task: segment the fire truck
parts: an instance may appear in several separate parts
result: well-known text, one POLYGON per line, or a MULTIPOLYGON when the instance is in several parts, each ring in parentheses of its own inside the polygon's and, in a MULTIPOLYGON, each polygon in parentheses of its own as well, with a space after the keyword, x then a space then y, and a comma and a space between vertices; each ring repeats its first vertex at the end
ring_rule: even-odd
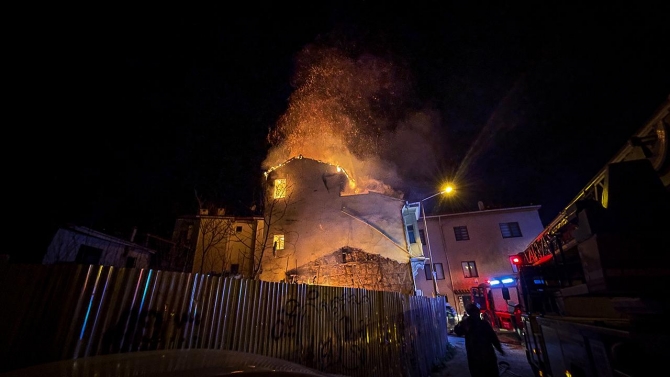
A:
POLYGON ((494 329, 511 332, 515 332, 521 341, 523 335, 522 326, 522 313, 517 285, 517 277, 509 276, 502 277, 495 277, 488 281, 470 289, 470 296, 471 302, 475 303, 480 309, 481 316, 491 324, 494 329))
POLYGON ((668 139, 670 135, 670 96, 666 101, 643 127, 633 134, 627 143, 598 173, 539 235, 516 258, 518 272, 519 326, 529 363, 537 377, 620 376, 634 376, 668 372, 663 359, 670 356, 668 292, 670 273, 670 156, 668 139))

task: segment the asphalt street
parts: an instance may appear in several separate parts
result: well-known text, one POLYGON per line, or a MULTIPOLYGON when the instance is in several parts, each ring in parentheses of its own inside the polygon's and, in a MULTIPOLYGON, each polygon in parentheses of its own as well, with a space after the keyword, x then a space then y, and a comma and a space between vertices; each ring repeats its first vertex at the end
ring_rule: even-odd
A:
MULTIPOLYGON (((526 358, 524 346, 512 337, 505 334, 498 334, 506 354, 502 356, 497 353, 499 363, 503 361, 509 363, 510 367, 500 375, 503 377, 535 377, 530 367, 526 358)), ((445 362, 443 368, 432 373, 430 377, 470 377, 467 361, 464 338, 453 335, 449 335, 449 343, 453 346, 451 358, 445 362)))

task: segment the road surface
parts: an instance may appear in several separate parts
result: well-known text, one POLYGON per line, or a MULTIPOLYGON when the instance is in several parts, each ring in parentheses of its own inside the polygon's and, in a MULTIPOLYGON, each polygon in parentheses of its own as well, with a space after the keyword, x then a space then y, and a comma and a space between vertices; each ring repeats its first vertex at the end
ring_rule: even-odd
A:
MULTIPOLYGON (((510 370, 506 373, 502 374, 502 377, 535 377, 530 367, 526 358, 524 346, 510 337, 499 335, 504 350, 507 355, 501 356, 496 352, 499 362, 504 361, 510 364, 510 370)), ((453 347, 453 355, 451 359, 445 362, 444 367, 432 373, 430 377, 471 377, 468 369, 464 338, 450 335, 449 342, 453 347)))

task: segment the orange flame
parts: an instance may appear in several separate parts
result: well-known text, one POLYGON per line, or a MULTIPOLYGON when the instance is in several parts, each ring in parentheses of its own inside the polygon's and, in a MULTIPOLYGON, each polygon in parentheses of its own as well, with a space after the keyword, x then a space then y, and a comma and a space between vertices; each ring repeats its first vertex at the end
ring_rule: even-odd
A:
POLYGON ((394 196, 403 196, 385 182, 400 182, 394 166, 379 157, 384 147, 384 133, 389 131, 391 122, 388 118, 394 113, 387 110, 400 102, 405 92, 403 80, 398 77, 399 67, 378 57, 363 55, 355 59, 334 48, 321 48, 312 45, 305 48, 298 57, 298 67, 294 81, 295 92, 291 95, 288 108, 267 137, 272 146, 263 164, 266 174, 297 156, 304 156, 342 168, 357 192, 374 191, 394 196))

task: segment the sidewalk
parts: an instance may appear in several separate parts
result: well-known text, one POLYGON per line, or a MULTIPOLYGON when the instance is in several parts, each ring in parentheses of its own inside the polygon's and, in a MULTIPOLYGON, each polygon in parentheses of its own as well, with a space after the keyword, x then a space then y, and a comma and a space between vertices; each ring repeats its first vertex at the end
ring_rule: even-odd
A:
MULTIPOLYGON (((514 332, 506 331, 502 330, 498 335, 506 355, 502 356, 497 353, 498 361, 504 361, 510 364, 510 371, 503 376, 535 377, 526 358, 525 348, 514 332)), ((448 338, 451 350, 449 360, 445 361, 441 368, 431 373, 430 377, 470 377, 467 361, 464 338, 449 334, 448 338)))

